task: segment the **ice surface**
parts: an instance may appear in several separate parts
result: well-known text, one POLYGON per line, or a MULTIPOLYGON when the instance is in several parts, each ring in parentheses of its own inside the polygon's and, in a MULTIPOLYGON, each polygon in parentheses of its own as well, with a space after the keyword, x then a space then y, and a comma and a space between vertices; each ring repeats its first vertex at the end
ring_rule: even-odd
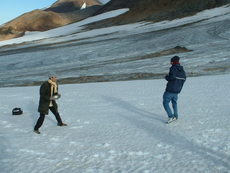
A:
POLYGON ((98 173, 151 173, 156 172, 173 173, 229 173, 230 163, 230 138, 229 100, 230 94, 229 90, 230 80, 230 74, 214 76, 194 77, 188 78, 178 99, 179 120, 169 125, 165 123, 167 119, 162 103, 162 97, 166 84, 166 80, 146 80, 117 82, 63 85, 59 85, 59 90, 63 97, 58 101, 60 113, 64 122, 68 123, 68 127, 57 127, 55 118, 51 113, 47 116, 43 125, 40 130, 40 135, 33 133, 33 127, 38 117, 37 111, 39 87, 22 87, 0 88, 0 96, 5 99, 0 100, 1 113, 0 120, 0 170, 4 173, 45 173, 50 172, 54 173, 65 172, 98 173), (12 116, 10 111, 15 107, 22 107, 24 115, 12 116))

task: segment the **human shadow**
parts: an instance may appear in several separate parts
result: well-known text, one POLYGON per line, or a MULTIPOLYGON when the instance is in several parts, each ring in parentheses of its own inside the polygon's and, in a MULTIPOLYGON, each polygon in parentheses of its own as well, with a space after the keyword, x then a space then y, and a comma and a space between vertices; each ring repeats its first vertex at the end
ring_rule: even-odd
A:
POLYGON ((166 125, 161 118, 157 118, 160 116, 154 115, 154 114, 147 111, 142 110, 119 98, 112 97, 108 96, 103 96, 104 99, 108 102, 112 103, 120 108, 127 110, 133 113, 135 113, 130 116, 126 114, 120 114, 120 117, 121 116, 127 120, 132 123, 138 128, 143 130, 151 136, 152 136, 160 141, 169 145, 173 145, 174 146, 180 150, 187 150, 197 154, 204 158, 204 159, 209 160, 215 163, 223 166, 228 169, 230 168, 230 163, 229 165, 230 158, 229 156, 223 153, 218 152, 204 146, 199 145, 189 140, 189 138, 186 138, 175 132, 170 131, 170 129, 166 127, 166 125), (152 122, 155 120, 159 121, 157 122, 152 122))
POLYGON ((34 126, 39 116, 38 117, 37 108, 37 104, 32 98, 31 101, 30 100, 27 106, 28 111, 30 114, 29 115, 31 119, 32 123, 33 127, 34 126))
POLYGON ((0 145, 0 168, 1 172, 9 172, 13 171, 10 169, 12 169, 9 165, 9 163, 4 160, 9 160, 10 158, 10 153, 9 153, 5 150, 10 149, 11 149, 11 145, 8 138, 0 134, 0 142, 1 140, 0 145))
POLYGON ((127 110, 131 112, 141 116, 144 117, 151 119, 156 120, 159 122, 164 123, 165 121, 161 116, 147 111, 145 110, 143 110, 134 106, 127 102, 117 98, 105 96, 103 96, 103 99, 107 101, 112 103, 117 106, 127 110))

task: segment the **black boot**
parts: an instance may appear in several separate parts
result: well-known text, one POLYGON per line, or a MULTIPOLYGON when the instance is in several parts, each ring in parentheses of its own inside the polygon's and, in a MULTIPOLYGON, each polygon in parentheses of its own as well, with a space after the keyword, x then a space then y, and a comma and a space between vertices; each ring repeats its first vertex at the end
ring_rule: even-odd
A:
POLYGON ((40 131, 38 130, 34 130, 35 133, 40 134, 40 131))
POLYGON ((59 123, 56 125, 61 126, 67 126, 67 124, 65 123, 59 123))

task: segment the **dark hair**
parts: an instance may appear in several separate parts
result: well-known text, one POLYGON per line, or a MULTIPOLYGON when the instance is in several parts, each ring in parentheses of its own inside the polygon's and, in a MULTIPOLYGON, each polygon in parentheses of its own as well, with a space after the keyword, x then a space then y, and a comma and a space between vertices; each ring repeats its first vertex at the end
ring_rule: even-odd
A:
POLYGON ((173 56, 175 57, 171 58, 171 62, 179 62, 180 58, 177 56, 173 56))

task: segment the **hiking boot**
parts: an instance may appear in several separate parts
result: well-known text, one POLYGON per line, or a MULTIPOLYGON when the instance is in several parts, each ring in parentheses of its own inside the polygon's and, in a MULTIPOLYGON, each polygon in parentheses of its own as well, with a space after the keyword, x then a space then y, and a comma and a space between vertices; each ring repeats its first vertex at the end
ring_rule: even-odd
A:
POLYGON ((40 131, 38 130, 34 130, 35 133, 40 134, 40 131))
POLYGON ((60 123, 62 124, 59 123, 56 125, 61 126, 67 126, 67 124, 65 123, 60 123))

